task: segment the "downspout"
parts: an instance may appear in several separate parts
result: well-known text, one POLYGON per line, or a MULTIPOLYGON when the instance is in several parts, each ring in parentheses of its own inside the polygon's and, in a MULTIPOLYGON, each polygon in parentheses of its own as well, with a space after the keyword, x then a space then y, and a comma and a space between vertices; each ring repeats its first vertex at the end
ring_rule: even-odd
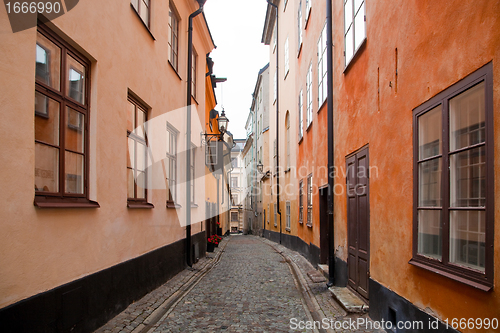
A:
POLYGON ((279 180, 280 176, 279 159, 279 65, 278 67, 279 59, 279 23, 278 6, 273 3, 269 0, 267 0, 268 4, 275 8, 276 12, 276 150, 277 186, 277 212, 280 217, 280 230, 279 243, 282 244, 282 218, 280 206, 280 189, 279 180))
POLYGON ((335 283, 335 266, 334 243, 334 186, 335 182, 334 165, 334 137, 333 90, 333 48, 332 31, 333 27, 332 10, 332 0, 326 0, 327 33, 327 100, 328 141, 328 168, 329 172, 328 181, 328 220, 329 256, 329 280, 327 285, 332 287, 335 283))
POLYGON ((191 175, 190 167, 191 163, 191 103, 192 88, 191 86, 192 80, 192 59, 193 47, 192 43, 193 23, 193 18, 203 12, 203 7, 201 4, 199 8, 189 16, 188 37, 188 50, 187 97, 187 113, 186 146, 186 165, 187 169, 186 176, 186 262, 189 267, 192 267, 192 260, 191 249, 192 245, 191 232, 191 175))

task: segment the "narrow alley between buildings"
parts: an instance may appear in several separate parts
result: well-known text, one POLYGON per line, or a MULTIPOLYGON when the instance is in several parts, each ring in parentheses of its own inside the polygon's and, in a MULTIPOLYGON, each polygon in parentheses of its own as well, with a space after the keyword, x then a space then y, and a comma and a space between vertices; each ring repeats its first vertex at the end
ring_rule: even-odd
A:
MULTIPOLYGON (((306 259, 297 253, 277 244, 256 236, 234 235, 225 238, 214 252, 202 259, 190 269, 185 270, 137 302, 133 303, 123 312, 99 329, 95 333, 122 332, 144 333, 149 332, 328 332, 363 332, 369 319, 367 315, 348 315, 336 304, 327 288, 325 279, 316 279, 314 283, 308 274, 315 270, 306 259)), ((365 330, 371 332, 376 330, 365 330)))

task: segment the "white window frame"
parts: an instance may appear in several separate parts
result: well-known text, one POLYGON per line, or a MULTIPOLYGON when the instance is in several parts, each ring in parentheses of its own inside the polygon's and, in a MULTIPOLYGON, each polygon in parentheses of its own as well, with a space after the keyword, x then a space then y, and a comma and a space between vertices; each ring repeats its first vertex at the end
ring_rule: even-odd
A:
POLYGON ((299 126, 299 142, 303 137, 303 89, 301 88, 299 92, 299 99, 298 103, 299 103, 298 108, 298 112, 299 122, 298 120, 299 126))
POLYGON ((311 63, 308 70, 306 80, 306 89, 307 101, 306 105, 307 111, 306 117, 307 121, 307 127, 308 129, 312 122, 312 69, 312 63, 311 63))
POLYGON ((289 72, 289 41, 288 36, 285 41, 284 48, 284 78, 285 80, 289 72))
POLYGON ((298 49, 297 51, 299 54, 302 46, 303 33, 302 35, 302 0, 299 1, 299 2, 297 18, 298 34, 298 49))
POLYGON ((274 203, 274 226, 277 227, 277 223, 278 215, 277 213, 278 209, 277 211, 278 204, 276 203, 274 203))
POLYGON ((286 230, 290 230, 291 228, 291 206, 290 201, 286 201, 286 227, 285 225, 286 230))
POLYGON ((166 153, 168 166, 167 173, 167 177, 169 196, 167 200, 171 202, 175 203, 177 198, 176 188, 177 182, 177 147, 178 137, 179 131, 169 123, 167 121, 167 134, 169 139, 167 143, 167 149, 166 153))
POLYGON ((363 43, 366 39, 366 11, 365 0, 344 0, 344 45, 345 67, 347 67, 356 54, 363 43), (362 35, 355 36, 358 32, 361 33, 360 30, 362 31, 362 35), (346 10, 350 6, 351 8, 346 10))
POLYGON ((274 90, 273 88, 274 93, 274 97, 273 104, 276 103, 277 95, 277 71, 275 71, 274 78, 274 90))
POLYGON ((326 37, 327 27, 326 22, 323 28, 317 45, 318 59, 318 112, 327 97, 327 53, 326 55, 327 48, 327 44, 326 37))
POLYGON ((306 11, 305 16, 306 26, 309 19, 312 6, 312 0, 306 0, 306 11))

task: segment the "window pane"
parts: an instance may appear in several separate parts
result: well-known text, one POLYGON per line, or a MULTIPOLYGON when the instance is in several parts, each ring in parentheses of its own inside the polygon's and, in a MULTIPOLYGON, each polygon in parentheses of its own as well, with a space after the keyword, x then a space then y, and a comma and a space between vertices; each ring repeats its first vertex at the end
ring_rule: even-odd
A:
POLYGON ((145 24, 149 27, 149 10, 147 2, 149 1, 140 0, 140 9, 139 11, 141 18, 145 24))
POLYGON ((128 190, 127 194, 128 198, 134 198, 135 196, 134 189, 135 183, 134 174, 134 170, 132 169, 127 169, 127 184, 128 184, 127 188, 128 190))
POLYGON ((60 103, 38 92, 35 92, 35 140, 58 146, 59 144, 59 123, 60 103))
POLYGON ((345 44, 346 49, 345 50, 346 58, 346 62, 347 62, 352 58, 354 51, 353 30, 352 26, 348 31, 345 38, 345 44))
POLYGON ((358 12, 359 9, 362 4, 364 5, 363 0, 354 0, 354 6, 355 12, 358 12))
POLYGON ((84 194, 84 156, 82 155, 66 151, 65 158, 65 177, 66 181, 65 192, 69 193, 84 194))
POLYGON ((419 160, 442 154, 441 153, 442 129, 442 106, 440 105, 418 117, 418 124, 419 160))
POLYGON ((85 104, 85 67, 74 59, 74 58, 68 55, 67 60, 68 82, 67 81, 66 87, 67 95, 76 101, 82 104, 85 104))
POLYGON ((419 207, 441 207, 442 204, 441 199, 441 181, 442 161, 441 157, 436 159, 430 160, 419 164, 419 207))
POLYGON ((450 262, 471 268, 479 270, 484 272, 485 268, 485 211, 450 211, 450 262))
POLYGON ((450 156, 450 207, 484 207, 486 193, 485 189, 486 173, 486 154, 485 147, 483 146, 477 148, 461 152, 450 156))
POLYGON ((147 155, 146 157, 147 151, 147 146, 143 144, 138 142, 136 143, 137 151, 137 159, 136 163, 137 163, 136 169, 140 171, 145 171, 146 169, 146 161, 147 155))
POLYGON ((357 14, 356 14, 354 27, 355 37, 355 49, 359 48, 359 47, 365 38, 365 26, 364 15, 364 3, 361 7, 361 8, 357 14))
POLYGON ((436 259, 441 260, 442 256, 442 239, 441 216, 441 210, 418 210, 418 253, 422 255, 436 259))
POLYGON ((136 127, 135 122, 135 106, 132 102, 128 101, 127 120, 127 130, 130 132, 132 132, 135 128, 136 127))
POLYGON ((66 132, 65 141, 66 149, 81 153, 85 153, 84 146, 84 133, 85 119, 84 115, 74 110, 67 107, 67 128, 66 132))
POLYGON ((345 17, 344 21, 345 25, 345 31, 347 31, 352 23, 353 17, 352 7, 353 8, 352 0, 347 0, 345 6, 344 5, 345 11, 345 17))
POLYGON ((61 56, 61 52, 60 48, 50 41, 39 32, 37 34, 36 57, 36 79, 53 88, 60 90, 60 78, 61 56))
POLYGON ((135 141, 129 138, 128 137, 127 156, 127 167, 131 168, 135 168, 135 141))
POLYGON ((146 174, 145 172, 141 172, 137 171, 137 177, 136 181, 137 185, 137 199, 145 199, 146 197, 146 185, 147 181, 146 174))
POLYGON ((59 149, 47 146, 39 143, 35 143, 35 191, 55 192, 59 192, 59 149))
POLYGON ((481 83, 466 91, 450 100, 450 150, 453 151, 465 147, 480 143, 485 141, 485 82, 481 83))
POLYGON ((137 121, 136 125, 137 127, 135 130, 135 134, 142 138, 145 138, 144 129, 144 124, 146 119, 146 115, 144 110, 142 108, 138 107, 137 108, 137 121))

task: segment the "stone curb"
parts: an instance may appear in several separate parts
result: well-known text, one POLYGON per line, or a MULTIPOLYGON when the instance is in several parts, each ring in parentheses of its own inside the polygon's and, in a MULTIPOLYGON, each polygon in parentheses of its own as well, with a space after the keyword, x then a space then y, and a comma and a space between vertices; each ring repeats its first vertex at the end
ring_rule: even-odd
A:
MULTIPOLYGON (((260 240, 271 247, 284 258, 289 265, 295 278, 298 283, 298 289, 301 294, 314 321, 321 321, 327 318, 324 313, 321 307, 320 307, 316 298, 312 292, 306 280, 297 264, 291 260, 287 253, 284 253, 290 251, 286 247, 263 238, 259 237, 260 240), (282 247, 283 249, 278 248, 282 247)), ((333 330, 320 328, 319 330, 314 329, 315 332, 334 332, 333 330)))
POLYGON ((220 259, 229 240, 226 236, 213 254, 209 253, 191 268, 186 268, 167 281, 161 286, 147 294, 142 298, 135 302, 94 332, 95 333, 116 333, 120 332, 127 333, 143 333, 152 328, 164 315, 171 307, 176 305, 178 301, 208 273, 220 259), (162 287, 167 289, 164 293, 152 294, 162 287), (166 299, 162 301, 164 294, 169 295, 166 299), (131 311, 131 306, 136 310, 131 313, 126 313, 131 311), (145 317, 146 312, 152 311, 152 312, 145 317), (182 278, 181 274, 188 274, 182 278), (175 279, 180 277, 180 282, 175 279))

